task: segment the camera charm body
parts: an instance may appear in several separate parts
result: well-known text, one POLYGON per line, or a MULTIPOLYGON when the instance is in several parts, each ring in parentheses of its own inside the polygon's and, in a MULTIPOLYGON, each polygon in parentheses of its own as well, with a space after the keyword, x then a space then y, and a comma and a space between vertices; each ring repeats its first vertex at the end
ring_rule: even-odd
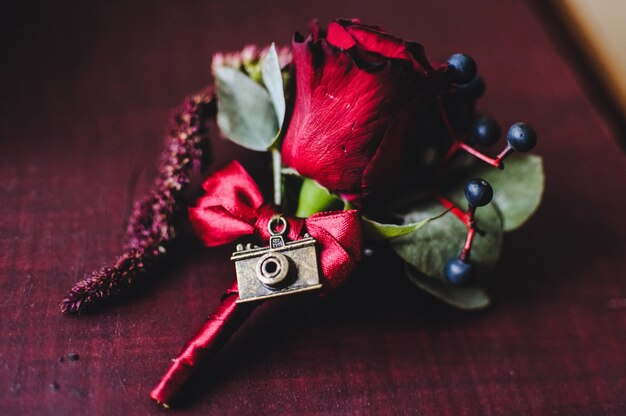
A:
POLYGON ((283 216, 277 215, 268 222, 268 230, 270 234, 269 246, 265 247, 238 244, 231 258, 235 263, 239 295, 237 302, 250 302, 290 294, 313 290, 321 288, 316 247, 316 240, 308 234, 304 234, 303 238, 289 242, 285 242, 288 228, 288 223, 283 216))

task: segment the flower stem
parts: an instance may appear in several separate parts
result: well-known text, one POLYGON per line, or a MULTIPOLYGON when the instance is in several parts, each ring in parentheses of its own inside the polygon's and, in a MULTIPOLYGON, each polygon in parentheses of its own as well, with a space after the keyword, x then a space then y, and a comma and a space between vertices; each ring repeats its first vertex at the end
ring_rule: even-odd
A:
POLYGON ((281 207, 282 201, 282 181, 281 170, 282 164, 281 157, 281 153, 279 149, 272 149, 271 152, 272 156, 273 176, 274 204, 281 207))

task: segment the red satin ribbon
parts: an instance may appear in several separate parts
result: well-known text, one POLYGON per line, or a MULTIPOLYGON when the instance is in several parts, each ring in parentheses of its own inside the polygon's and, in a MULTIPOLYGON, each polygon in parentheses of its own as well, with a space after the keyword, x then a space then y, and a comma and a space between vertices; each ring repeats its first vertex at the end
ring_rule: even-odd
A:
MULTIPOLYGON (((198 199, 196 207, 189 208, 189 218, 198 237, 208 246, 217 246, 232 242, 241 236, 254 234, 264 242, 269 240, 268 222, 279 212, 274 206, 265 203, 256 183, 239 163, 234 161, 220 171, 216 172, 202 184, 206 194, 198 199)), ((348 277, 361 256, 362 235, 358 210, 323 212, 304 219, 285 217, 289 223, 288 238, 294 241, 307 232, 318 241, 321 270, 323 275, 332 288, 336 287, 348 277)))
POLYGON ((199 364, 209 360, 217 354, 253 310, 257 303, 237 303, 238 295, 237 282, 223 295, 220 305, 216 308, 193 338, 189 340, 177 358, 173 359, 167 371, 150 394, 152 399, 166 407, 170 406, 179 393, 186 382, 193 374, 199 364))
MULTIPOLYGON (((216 246, 229 243, 244 235, 255 234, 265 242, 269 239, 268 223, 278 211, 275 207, 265 204, 257 185, 238 162, 233 162, 225 168, 215 173, 203 183, 206 194, 198 200, 196 207, 189 209, 189 217, 197 234, 207 246, 216 246)), ((259 302, 237 303, 238 289, 235 282, 223 297, 221 303, 195 336, 190 340, 151 393, 151 398, 167 407, 173 401, 200 362, 211 360, 252 311, 259 302)), ((289 224, 288 237, 294 241, 307 232, 316 239, 320 254, 321 271, 327 282, 326 288, 335 288, 348 277, 361 255, 361 230, 358 212, 353 210, 314 214, 306 220, 285 217, 289 224)))

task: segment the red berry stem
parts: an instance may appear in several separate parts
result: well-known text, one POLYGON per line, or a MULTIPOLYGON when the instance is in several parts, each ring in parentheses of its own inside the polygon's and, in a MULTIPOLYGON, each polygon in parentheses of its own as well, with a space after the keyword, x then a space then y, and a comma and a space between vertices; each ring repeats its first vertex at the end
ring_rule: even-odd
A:
POLYGON ((515 150, 508 144, 503 151, 494 158, 488 156, 464 142, 468 137, 458 137, 451 124, 441 96, 438 96, 438 106, 441 117, 448 134, 452 138, 453 142, 447 152, 441 163, 445 163, 460 150, 462 150, 483 161, 490 165, 499 169, 503 169, 504 167, 502 161, 515 150))
POLYGON ((462 250, 459 256, 459 259, 465 262, 469 261, 469 257, 472 246, 473 241, 477 230, 475 222, 475 213, 476 207, 471 205, 470 204, 466 217, 465 223, 467 227, 468 232, 466 240, 462 250))
POLYGON ((61 303, 61 311, 69 313, 79 313, 102 304, 127 291, 140 277, 146 275, 158 259, 163 258, 176 235, 179 213, 184 212, 185 198, 195 183, 195 176, 210 165, 210 143, 207 122, 214 119, 216 114, 216 101, 213 88, 209 88, 197 94, 187 98, 179 111, 174 114, 172 126, 168 135, 165 148, 161 155, 160 172, 150 192, 137 203, 129 221, 127 232, 128 241, 124 246, 124 253, 110 266, 101 268, 76 284, 67 294, 61 303))
POLYGON ((479 151, 463 142, 459 142, 458 148, 463 150, 481 160, 494 167, 501 169, 504 167, 501 161, 500 156, 496 157, 495 159, 485 155, 479 151))
POLYGON ((441 162, 441 167, 443 168, 448 161, 457 153, 460 148, 460 146, 463 142, 462 141, 458 141, 454 140, 447 152, 444 156, 441 162))
POLYGON ((459 260, 466 262, 469 260, 469 257, 472 246, 473 241, 476 231, 477 230, 473 227, 468 227, 468 232, 465 244, 459 256, 459 260))
MULTIPOLYGON (((507 145, 501 153, 496 156, 496 160, 500 162, 510 155, 512 153, 516 150, 508 144, 507 145)), ((504 168, 502 164, 500 168, 504 168)))
POLYGON ((460 221, 467 225, 468 222, 467 213, 460 209, 451 201, 446 198, 442 195, 438 194, 437 197, 438 201, 448 210, 452 212, 460 221))
POLYGON ((476 207, 471 205, 469 207, 468 211, 465 212, 459 208, 451 201, 442 195, 438 194, 437 198, 439 202, 465 225, 466 225, 468 233, 462 250, 459 256, 459 260, 468 261, 474 239, 476 233, 480 234, 484 233, 477 227, 475 216, 476 207))

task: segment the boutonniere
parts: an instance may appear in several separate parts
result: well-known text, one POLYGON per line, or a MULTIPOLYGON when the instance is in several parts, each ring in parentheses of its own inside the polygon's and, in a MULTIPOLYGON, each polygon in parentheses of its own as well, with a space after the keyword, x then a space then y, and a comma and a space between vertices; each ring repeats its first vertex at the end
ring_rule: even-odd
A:
POLYGON ((471 310, 487 307, 491 300, 485 288, 500 254, 504 234, 522 226, 537 209, 544 189, 542 158, 526 153, 534 148, 538 137, 530 125, 521 121, 510 126, 499 149, 490 151, 503 134, 496 120, 475 110, 486 86, 470 56, 456 53, 444 63, 432 64, 419 43, 398 39, 379 27, 352 20, 336 20, 323 29, 314 22, 308 35, 295 34, 289 48, 247 46, 241 52, 215 54, 212 66, 214 85, 188 98, 174 116, 158 176, 150 193, 138 202, 129 221, 127 242, 122 255, 110 266, 99 269, 71 289, 62 303, 62 311, 76 314, 104 304, 150 274, 168 252, 188 222, 204 246, 233 245, 233 282, 216 310, 178 356, 150 396, 159 403, 169 406, 199 363, 212 358, 255 307, 278 296, 296 296, 304 292, 327 294, 351 277, 363 256, 375 256, 377 246, 389 245, 405 265, 406 275, 415 285, 455 307, 471 310), (216 130, 223 137, 251 150, 271 153, 272 165, 266 168, 274 183, 272 195, 263 195, 255 181, 237 161, 211 169, 210 132, 216 130))

